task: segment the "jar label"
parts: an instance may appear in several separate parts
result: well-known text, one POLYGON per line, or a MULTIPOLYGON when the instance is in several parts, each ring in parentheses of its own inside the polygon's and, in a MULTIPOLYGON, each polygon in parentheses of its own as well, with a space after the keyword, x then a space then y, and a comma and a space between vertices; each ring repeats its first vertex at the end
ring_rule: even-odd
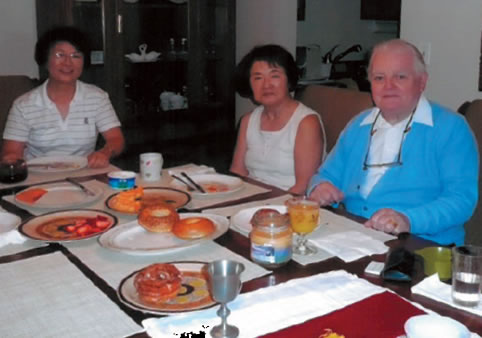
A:
POLYGON ((270 245, 258 245, 252 243, 251 248, 251 256, 253 260, 263 263, 279 264, 280 263, 286 262, 290 260, 292 256, 292 247, 280 248, 276 248, 270 245))

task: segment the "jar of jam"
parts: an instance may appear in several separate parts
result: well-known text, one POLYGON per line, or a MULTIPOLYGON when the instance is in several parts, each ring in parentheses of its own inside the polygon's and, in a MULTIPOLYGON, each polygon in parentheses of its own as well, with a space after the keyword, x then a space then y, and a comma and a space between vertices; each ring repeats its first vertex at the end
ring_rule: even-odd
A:
POLYGON ((275 269, 287 263, 292 257, 292 232, 289 221, 289 217, 284 214, 280 214, 275 210, 266 210, 266 212, 257 212, 254 216, 252 222, 253 227, 250 234, 251 248, 251 257, 252 261, 268 269, 275 269))

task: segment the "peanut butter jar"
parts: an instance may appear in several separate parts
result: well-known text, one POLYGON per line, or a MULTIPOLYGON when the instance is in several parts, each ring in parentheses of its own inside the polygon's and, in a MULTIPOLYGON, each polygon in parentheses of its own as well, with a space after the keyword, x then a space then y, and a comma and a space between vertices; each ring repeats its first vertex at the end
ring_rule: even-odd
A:
POLYGON ((289 262, 292 257, 292 232, 289 221, 289 217, 284 214, 280 214, 275 211, 265 213, 255 214, 252 220, 252 231, 250 232, 251 250, 251 257, 252 261, 268 269, 275 269, 289 262))

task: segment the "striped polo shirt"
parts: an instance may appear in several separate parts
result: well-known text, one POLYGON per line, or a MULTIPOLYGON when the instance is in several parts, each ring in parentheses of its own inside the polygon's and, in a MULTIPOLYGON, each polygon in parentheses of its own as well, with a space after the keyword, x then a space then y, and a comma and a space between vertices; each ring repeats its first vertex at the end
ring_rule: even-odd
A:
POLYGON ((55 104, 51 101, 47 94, 47 80, 41 85, 16 99, 9 113, 3 137, 7 139, 26 143, 25 159, 46 156, 76 155, 86 156, 94 151, 98 134, 121 125, 116 115, 107 93, 98 87, 78 80, 76 84, 76 91, 73 99, 70 104, 68 116, 63 120, 55 104))

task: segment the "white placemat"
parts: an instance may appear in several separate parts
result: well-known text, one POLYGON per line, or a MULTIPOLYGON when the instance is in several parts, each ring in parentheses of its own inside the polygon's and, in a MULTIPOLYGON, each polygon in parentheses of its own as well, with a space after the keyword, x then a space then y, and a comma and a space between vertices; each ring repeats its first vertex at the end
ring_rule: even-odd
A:
MULTIPOLYGON (((316 243, 318 240, 318 252, 312 255, 304 256, 294 254, 292 259, 300 264, 305 265, 322 261, 337 256, 346 261, 353 261, 367 255, 378 254, 387 252, 389 248, 382 243, 397 237, 385 233, 364 227, 363 225, 325 209, 320 209, 320 214, 321 224, 314 232, 308 235, 308 239, 316 243), (360 237, 370 238, 369 245, 363 247, 363 242, 361 242, 362 248, 354 245, 360 245, 360 242, 352 243, 345 240, 340 246, 344 244, 344 250, 338 250, 335 243, 327 243, 323 240, 332 236, 342 238, 344 233, 360 237)), ((232 216, 241 210, 257 206, 284 204, 284 201, 289 198, 289 195, 285 195, 276 198, 262 201, 258 201, 226 208, 212 209, 205 210, 205 212, 218 214, 226 216, 232 216)), ((247 237, 250 235, 236 227, 231 226, 231 229, 240 233, 247 237)), ((296 240, 296 234, 293 239, 296 240)))
POLYGON ((136 333, 143 330, 88 279, 61 253, 57 252, 10 263, 0 264, 0 284, 2 288, 0 295, 0 310, 1 336, 7 337, 120 337, 136 333))
POLYGON ((417 284, 411 288, 412 293, 419 294, 424 296, 449 305, 456 308, 475 314, 482 317, 482 302, 479 302, 478 306, 473 308, 465 307, 459 305, 454 303, 451 296, 451 285, 441 282, 437 273, 427 277, 417 284))
POLYGON ((133 272, 153 263, 181 261, 194 261, 209 262, 220 259, 228 259, 235 260, 244 264, 246 269, 243 275, 243 281, 247 281, 271 273, 269 271, 240 256, 218 244, 212 241, 207 241, 199 245, 176 251, 169 253, 150 256, 144 256, 130 255, 110 250, 102 247, 94 240, 88 240, 75 243, 66 243, 65 246, 85 264, 110 285, 116 289, 123 278, 133 272))
MULTIPOLYGON (((237 326, 240 331, 239 338, 255 337, 282 329, 337 310, 359 301, 372 295, 387 291, 384 288, 377 286, 344 271, 333 271, 304 278, 294 279, 284 283, 240 295, 233 301, 227 304, 231 312, 228 318, 228 323, 237 326)), ((207 330, 220 323, 220 318, 215 314, 219 307, 217 306, 206 310, 164 318, 150 318, 143 321, 143 325, 151 337, 174 337, 186 332, 198 332, 207 330)))
POLYGON ((26 180, 18 183, 10 184, 6 184, 0 183, 0 189, 9 188, 22 185, 30 185, 34 184, 50 182, 63 179, 66 177, 82 177, 96 175, 113 171, 122 170, 117 167, 113 165, 109 165, 108 167, 95 169, 90 168, 86 168, 75 171, 68 172, 48 173, 41 173, 29 172, 28 176, 26 180))

